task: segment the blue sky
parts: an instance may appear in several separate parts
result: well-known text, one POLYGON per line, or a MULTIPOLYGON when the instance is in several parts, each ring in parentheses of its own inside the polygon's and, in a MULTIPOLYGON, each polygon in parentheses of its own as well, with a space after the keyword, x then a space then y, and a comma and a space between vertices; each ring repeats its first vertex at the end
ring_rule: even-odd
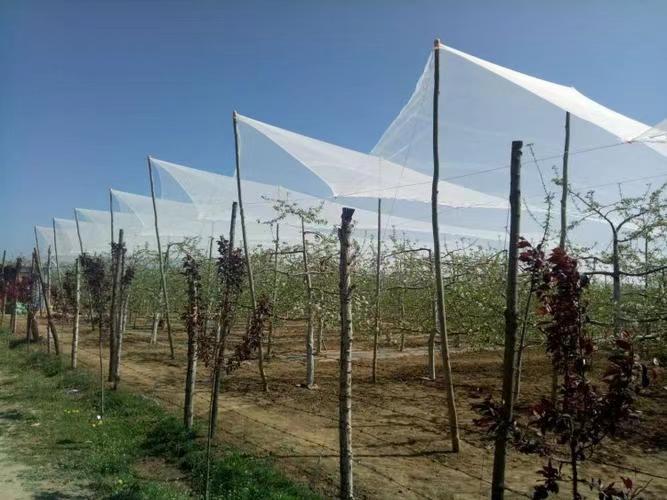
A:
POLYGON ((557 2, 523 1, 319 1, 53 0, 0 0, 0 247, 12 255, 32 248, 32 224, 49 224, 51 216, 72 218, 72 207, 106 208, 108 187, 147 194, 146 154, 203 169, 231 173, 233 162, 232 111, 365 152, 371 148, 409 96, 422 69, 435 36, 454 47, 526 73, 570 85, 603 104, 651 125, 667 117, 667 40, 664 36, 667 1, 563 0, 557 2))

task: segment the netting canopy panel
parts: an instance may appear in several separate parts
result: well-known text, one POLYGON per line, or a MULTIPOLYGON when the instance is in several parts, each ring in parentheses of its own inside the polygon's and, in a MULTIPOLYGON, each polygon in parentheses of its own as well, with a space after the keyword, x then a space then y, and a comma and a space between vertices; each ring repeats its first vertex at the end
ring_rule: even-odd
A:
MULTIPOLYGON (((522 177, 522 187, 525 199, 537 204, 544 195, 543 182, 550 191, 555 188, 550 180, 560 171, 565 138, 565 114, 570 111, 570 182, 575 190, 595 189, 602 202, 618 198, 617 183, 640 177, 667 180, 667 149, 664 143, 632 141, 648 130, 648 126, 617 113, 587 98, 573 88, 548 82, 495 65, 443 45, 440 49, 440 79, 439 136, 441 170, 443 176, 466 187, 497 196, 507 195, 509 183, 508 169, 510 145, 513 140, 523 140, 525 144, 522 177)), ((409 101, 373 149, 374 154, 424 173, 432 172, 432 137, 434 60, 432 54, 414 92, 409 101)), ((628 184, 629 195, 644 186, 636 188, 628 184)))

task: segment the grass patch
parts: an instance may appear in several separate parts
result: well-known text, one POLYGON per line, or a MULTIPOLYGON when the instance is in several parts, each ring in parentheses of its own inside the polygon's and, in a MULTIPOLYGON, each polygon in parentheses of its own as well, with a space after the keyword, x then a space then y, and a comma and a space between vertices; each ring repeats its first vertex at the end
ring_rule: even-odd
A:
MULTIPOLYGON (((122 499, 184 499, 204 493, 205 461, 204 443, 195 433, 187 430, 180 421, 146 398, 124 391, 106 391, 104 417, 100 416, 100 397, 98 384, 91 375, 81 370, 70 370, 61 358, 39 352, 28 353, 23 345, 8 347, 7 334, 1 331, 0 336, 0 421, 2 426, 11 425, 12 452, 24 463, 51 468, 58 477, 78 481, 94 492, 97 498, 122 499), (160 467, 151 467, 150 478, 139 471, 141 462, 150 459, 180 472, 177 479, 160 477, 160 467)), ((216 498, 243 499, 309 499, 318 497, 306 489, 289 481, 267 463, 231 449, 217 452, 211 467, 211 497, 216 498)))

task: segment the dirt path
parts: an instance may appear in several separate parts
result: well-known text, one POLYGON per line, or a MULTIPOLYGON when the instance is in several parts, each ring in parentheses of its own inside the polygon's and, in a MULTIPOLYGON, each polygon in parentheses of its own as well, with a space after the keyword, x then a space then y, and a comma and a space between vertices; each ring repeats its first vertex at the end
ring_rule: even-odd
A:
MULTIPOLYGON (((59 474, 26 464, 17 461, 10 450, 15 446, 22 445, 12 441, 13 435, 13 429, 18 419, 22 419, 22 414, 30 409, 15 407, 4 398, 0 398, 0 498, 10 500, 45 499, 81 499, 90 498, 78 483, 69 482, 59 474)), ((5 381, 10 380, 0 373, 0 396, 3 392, 2 387, 5 381)))
MULTIPOLYGON (((462 429, 462 452, 454 455, 449 451, 443 383, 424 380, 426 359, 421 349, 412 349, 398 356, 384 355, 380 367, 380 380, 376 385, 369 382, 370 366, 366 355, 357 356, 354 365, 353 417, 354 421, 355 484, 361 498, 467 499, 488 498, 493 457, 487 443, 471 422, 476 416, 469 407, 482 394, 499 386, 501 354, 497 352, 459 353, 454 358, 453 365, 462 429)), ((329 498, 336 495, 338 478, 337 389, 338 364, 332 354, 334 342, 329 338, 330 357, 317 364, 318 390, 307 390, 297 387, 304 377, 304 363, 297 354, 301 344, 300 336, 284 334, 275 358, 266 364, 271 391, 263 394, 254 362, 247 364, 225 381, 220 403, 219 439, 255 454, 273 458, 279 468, 329 498)), ((661 392, 645 414, 649 428, 655 435, 611 444, 593 461, 584 465, 584 476, 618 481, 621 474, 641 482, 652 481, 646 498, 667 498, 667 455, 664 444, 665 395, 661 392), (646 442, 663 439, 662 445, 647 451, 646 442)), ((176 361, 170 361, 165 343, 149 346, 147 332, 129 331, 125 339, 121 375, 123 384, 177 411, 181 410, 185 360, 184 339, 178 335, 176 361)), ((541 458, 512 453, 508 469, 509 498, 526 498, 536 482, 535 472, 542 464, 541 458)), ((533 400, 547 389, 539 383, 549 379, 543 357, 529 356, 525 365, 524 398, 533 400)), ((80 364, 91 370, 98 371, 97 338, 85 332, 80 348, 80 364)), ((199 366, 196 411, 202 416, 208 405, 208 377, 206 368, 199 366)))

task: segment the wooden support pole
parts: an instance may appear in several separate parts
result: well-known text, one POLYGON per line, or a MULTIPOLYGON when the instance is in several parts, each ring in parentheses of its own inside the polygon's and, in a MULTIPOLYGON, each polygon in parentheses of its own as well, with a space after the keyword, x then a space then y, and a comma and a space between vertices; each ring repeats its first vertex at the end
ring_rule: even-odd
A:
POLYGON ((340 244, 339 271, 340 320, 341 328, 340 355, 339 390, 339 407, 340 497, 344 500, 350 500, 354 499, 353 476, 352 423, 352 363, 351 348, 353 337, 352 314, 352 291, 350 269, 352 259, 351 248, 352 217, 355 209, 347 208, 342 208, 341 225, 338 232, 340 244))
MULTIPOLYGON (((257 304, 251 257, 248 248, 248 243, 243 204, 242 197, 242 191, 238 127, 238 119, 237 112, 233 111, 233 120, 235 151, 235 166, 237 186, 237 191, 238 205, 242 232, 244 252, 246 263, 249 286, 253 311, 257 309, 257 304)), ((268 391, 268 385, 263 364, 263 343, 261 338, 258 347, 258 353, 259 369, 264 391, 268 391)))
POLYGON ((165 319, 167 324, 167 328, 171 359, 175 359, 175 356, 170 318, 169 303, 166 278, 162 255, 157 207, 156 202, 151 158, 149 155, 147 158, 150 185, 154 217, 154 221, 156 237, 158 256, 159 269, 161 278, 162 297, 164 308, 165 319))
POLYGON ((113 244, 115 240, 114 226, 114 222, 113 199, 113 194, 111 189, 109 189, 109 201, 110 223, 110 234, 111 238, 110 243, 113 244))
POLYGON ((518 295, 518 245, 520 233, 521 200, 520 181, 521 160, 523 141, 513 141, 511 153, 510 204, 510 228, 508 258, 508 267, 505 316, 505 337, 503 371, 503 386, 502 390, 503 404, 503 410, 502 421, 496 434, 492 484, 492 500, 500 500, 504 499, 505 485, 505 473, 509 432, 513 418, 514 394, 514 386, 516 374, 516 345, 518 325, 517 309, 518 295))
POLYGON ((120 349, 121 337, 121 320, 123 312, 122 281, 124 270, 124 255, 125 251, 124 236, 124 230, 120 229, 117 243, 112 251, 112 292, 110 318, 110 347, 109 381, 113 383, 112 388, 116 391, 119 381, 120 349))
POLYGON ((58 286, 62 289, 62 280, 59 263, 59 256, 57 242, 57 234, 56 229, 55 218, 52 218, 53 234, 53 240, 55 260, 56 268, 56 272, 58 280, 58 286))
POLYGON ((71 368, 77 368, 79 333, 80 307, 81 286, 80 269, 80 258, 75 259, 75 306, 73 322, 73 330, 71 346, 71 368))
POLYGON ((7 250, 3 250, 2 262, 0 269, 0 290, 2 294, 0 297, 0 328, 4 326, 4 321, 6 302, 6 292, 5 273, 6 251, 7 250))
POLYGON ((51 311, 50 302, 42 272, 40 264, 41 260, 38 248, 35 248, 36 256, 38 265, 36 267, 39 281, 42 289, 42 293, 44 298, 44 302, 47 314, 47 318, 49 329, 54 341, 55 352, 58 356, 60 353, 60 347, 59 340, 53 317, 51 311))
MULTIPOLYGON (((51 303, 51 244, 47 248, 46 274, 46 292, 45 292, 48 297, 48 302, 51 303)), ((51 331, 50 324, 47 324, 47 333, 46 337, 47 347, 47 353, 50 353, 51 347, 51 331)))
POLYGON ((434 61, 435 65, 434 78, 433 113, 433 167, 432 196, 431 200, 434 260, 437 301, 438 326, 441 339, 441 353, 443 364, 447 394, 450 435, 453 451, 458 452, 460 448, 459 430, 449 351, 447 334, 443 283, 442 278, 442 268, 438 216, 439 153, 439 140, 438 123, 439 101, 439 63, 440 41, 436 39, 434 45, 434 61))
POLYGON ((19 257, 17 257, 15 263, 15 272, 13 280, 14 297, 12 301, 11 308, 10 327, 10 331, 12 335, 16 335, 17 325, 17 309, 18 299, 17 294, 19 277, 22 264, 22 259, 19 257))
POLYGON ((307 297, 306 298, 307 302, 306 307, 307 326, 305 347, 306 349, 306 381, 304 385, 307 388, 313 388, 315 385, 315 367, 314 330, 313 305, 313 289, 309 266, 305 226, 303 216, 301 216, 302 255, 303 257, 304 279, 307 297))
MULTIPOLYGON (((566 111, 565 118, 565 138, 562 165, 560 212, 560 234, 559 247, 563 250, 565 249, 567 236, 567 204, 569 185, 569 179, 568 168, 569 158, 570 136, 570 113, 566 111)), ((551 401, 555 403, 557 395, 559 382, 557 370, 552 367, 551 388, 551 401)))
POLYGON ((377 366, 378 344, 380 332, 380 279, 381 257, 381 227, 382 199, 378 197, 377 231, 376 269, 375 284, 375 320, 373 342, 372 373, 372 382, 376 384, 377 378, 377 366))

